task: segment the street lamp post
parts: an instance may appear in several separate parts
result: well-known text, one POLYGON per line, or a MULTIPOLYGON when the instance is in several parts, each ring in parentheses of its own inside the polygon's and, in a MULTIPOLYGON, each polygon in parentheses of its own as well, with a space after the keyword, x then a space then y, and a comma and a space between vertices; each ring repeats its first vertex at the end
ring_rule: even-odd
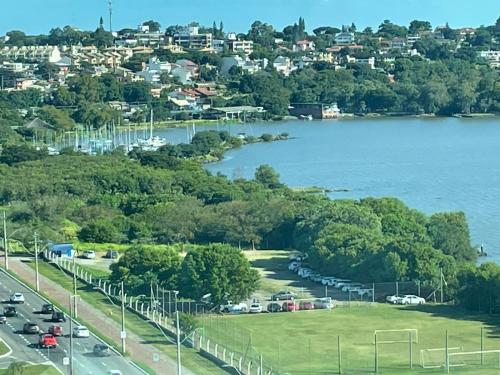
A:
POLYGON ((34 248, 35 254, 35 262, 36 280, 36 290, 38 293, 40 289, 39 284, 39 276, 38 257, 38 248, 37 233, 35 230, 34 235, 34 242, 35 250, 34 248))
POLYGON ((182 375, 181 356, 181 349, 180 332, 179 317, 179 313, 177 309, 176 312, 176 335, 177 341, 176 339, 177 349, 177 375, 182 375))
MULTIPOLYGON (((73 328, 72 307, 72 297, 73 297, 70 293, 69 300, 69 320, 70 320, 69 324, 69 328, 70 332, 69 331, 70 343, 69 357, 70 369, 70 375, 73 375, 74 371, 73 364, 73 328)), ((75 299, 76 301, 76 297, 75 295, 75 299)))
POLYGON ((9 270, 8 254, 8 247, 7 228, 6 217, 6 213, 7 212, 3 211, 3 227, 4 237, 3 241, 4 243, 5 269, 8 270, 9 270))

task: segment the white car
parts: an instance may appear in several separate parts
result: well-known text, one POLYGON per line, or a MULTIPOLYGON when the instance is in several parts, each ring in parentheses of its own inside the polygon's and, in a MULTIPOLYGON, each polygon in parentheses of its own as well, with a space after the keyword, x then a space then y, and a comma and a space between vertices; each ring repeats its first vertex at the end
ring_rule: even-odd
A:
POLYGON ((109 375, 123 375, 121 371, 119 370, 111 370, 106 374, 109 375))
POLYGON ((352 291, 350 292, 352 292, 362 288, 363 287, 362 284, 356 283, 350 283, 342 286, 341 290, 344 292, 352 291))
POLYGON ((299 268, 300 268, 301 265, 300 262, 291 262, 288 267, 289 270, 294 271, 299 268))
POLYGON ((248 310, 248 306, 244 303, 234 304, 230 301, 229 300, 227 304, 220 305, 220 312, 227 313, 231 313, 236 314, 249 311, 248 310))
POLYGON ((414 305, 425 304, 425 302, 426 302, 424 298, 416 296, 417 295, 406 295, 402 297, 401 301, 397 302, 403 305, 414 305))
POLYGON ((389 303, 396 304, 400 304, 400 302, 402 299, 403 298, 395 295, 391 295, 386 297, 386 301, 389 303))
POLYGON ((73 328, 73 337, 80 338, 86 338, 90 337, 90 333, 87 327, 83 326, 77 326, 73 328))
POLYGON ((95 259, 96 255, 94 251, 90 250, 87 250, 83 252, 83 257, 86 259, 95 259))
POLYGON ((18 292, 14 293, 10 296, 10 302, 13 303, 18 303, 22 304, 25 302, 25 298, 23 294, 18 292))
POLYGON ((314 301, 314 308, 317 309, 332 309, 334 306, 332 301, 330 297, 322 297, 324 298, 319 298, 314 301))
POLYGON ((261 313, 263 310, 263 308, 261 304, 257 303, 252 303, 249 308, 249 313, 261 313))
POLYGON ((306 276, 313 272, 310 268, 308 268, 302 267, 304 268, 299 268, 298 273, 298 275, 304 277, 308 277, 306 276))

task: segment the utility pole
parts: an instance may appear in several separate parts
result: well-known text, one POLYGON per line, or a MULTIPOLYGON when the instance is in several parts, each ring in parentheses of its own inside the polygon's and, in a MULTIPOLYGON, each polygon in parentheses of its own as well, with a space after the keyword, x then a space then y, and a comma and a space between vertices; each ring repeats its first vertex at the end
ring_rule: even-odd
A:
POLYGON ((180 332, 179 317, 179 313, 176 309, 176 335, 177 341, 176 339, 177 349, 177 375, 182 375, 181 358, 181 351, 180 332))
POLYGON ((37 233, 35 230, 34 235, 34 244, 35 258, 35 262, 36 280, 36 291, 39 292, 39 276, 38 257, 38 248, 37 233))
POLYGON ((109 0, 108 4, 109 6, 109 25, 110 33, 112 33, 112 0, 109 0))
POLYGON ((74 318, 76 319, 78 318, 77 301, 77 289, 76 270, 76 262, 75 255, 74 253, 72 254, 73 258, 73 284, 74 304, 74 318))
POLYGON ((69 300, 69 320, 70 320, 69 324, 69 328, 70 332, 69 331, 70 341, 70 351, 69 355, 70 371, 70 375, 74 375, 73 360, 73 329, 72 308, 72 297, 70 293, 69 300))
POLYGON ((3 214, 3 221, 4 241, 4 247, 5 265, 5 269, 8 270, 9 270, 8 254, 8 243, 7 232, 6 213, 4 209, 3 214))
POLYGON ((443 271, 441 266, 440 268, 440 301, 442 305, 444 301, 443 294, 443 271))
POLYGON ((122 319, 121 330, 122 350, 122 354, 125 354, 126 350, 126 344, 125 339, 126 341, 125 321, 125 314, 124 293, 124 285, 122 280, 121 285, 121 309, 122 319))

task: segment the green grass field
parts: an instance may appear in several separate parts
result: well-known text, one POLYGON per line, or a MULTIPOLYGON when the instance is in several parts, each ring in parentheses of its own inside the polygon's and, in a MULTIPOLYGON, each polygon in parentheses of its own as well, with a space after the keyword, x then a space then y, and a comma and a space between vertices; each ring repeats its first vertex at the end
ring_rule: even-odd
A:
MULTIPOLYGON (((298 374, 330 374, 338 372, 338 359, 337 340, 340 335, 342 372, 346 374, 358 374, 374 372, 374 330, 401 329, 418 329, 418 342, 413 344, 413 370, 409 371, 409 343, 378 344, 379 372, 390 374, 433 373, 443 373, 444 369, 424 369, 420 367, 420 349, 445 348, 446 332, 448 330, 449 347, 460 347, 462 351, 473 351, 480 350, 481 327, 484 327, 484 350, 500 349, 499 316, 470 315, 454 306, 427 305, 420 307, 401 307, 383 304, 376 304, 371 307, 341 308, 330 311, 311 311, 288 313, 230 316, 216 316, 200 321, 206 333, 218 342, 234 351, 251 356, 258 352, 263 354, 265 363, 281 373, 298 374)), ((471 374, 489 374, 500 373, 499 364, 500 354, 485 355, 485 364, 483 368, 473 365, 479 362, 479 355, 467 357, 467 361, 470 365, 452 368, 450 373, 471 374)), ((407 340, 407 334, 378 334, 378 341, 400 341, 407 340)), ((444 353, 433 356, 436 361, 444 360, 444 353)))
MULTIPOLYGON (((61 373, 52 366, 46 365, 34 365, 30 366, 28 365, 24 367, 23 366, 22 375, 61 375, 61 373)), ((7 369, 0 369, 0 375, 5 375, 10 373, 7 369)), ((16 374, 21 374, 20 372, 16 372, 16 374)))

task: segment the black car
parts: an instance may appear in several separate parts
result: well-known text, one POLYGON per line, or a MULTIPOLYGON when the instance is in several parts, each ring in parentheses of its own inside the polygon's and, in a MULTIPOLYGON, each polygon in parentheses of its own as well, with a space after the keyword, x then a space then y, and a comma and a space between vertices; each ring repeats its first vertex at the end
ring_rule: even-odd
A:
POLYGON ((15 307, 11 306, 7 306, 5 307, 4 308, 4 316, 9 317, 17 317, 18 315, 18 314, 15 307))
POLYGON ((117 259, 118 257, 118 252, 113 250, 108 250, 105 255, 104 257, 110 259, 117 259))
POLYGON ((23 325, 23 333, 28 334, 37 334, 40 332, 40 328, 39 327, 36 323, 28 322, 23 325))
POLYGON ((286 291, 282 291, 272 295, 271 298, 272 301, 287 300, 293 300, 296 296, 296 294, 291 292, 286 291))
POLYGON ((282 306, 278 303, 271 303, 267 305, 267 311, 270 312, 278 312, 282 311, 282 306))
POLYGON ((93 349, 93 353, 97 356, 103 357, 112 355, 111 354, 110 347, 104 344, 96 344, 93 349))
POLYGON ((52 317, 51 321, 54 322, 66 322, 66 317, 64 313, 59 311, 55 311, 52 313, 52 317))
POLYGON ((53 304, 43 304, 41 310, 41 314, 52 314, 54 312, 54 308, 53 304))

